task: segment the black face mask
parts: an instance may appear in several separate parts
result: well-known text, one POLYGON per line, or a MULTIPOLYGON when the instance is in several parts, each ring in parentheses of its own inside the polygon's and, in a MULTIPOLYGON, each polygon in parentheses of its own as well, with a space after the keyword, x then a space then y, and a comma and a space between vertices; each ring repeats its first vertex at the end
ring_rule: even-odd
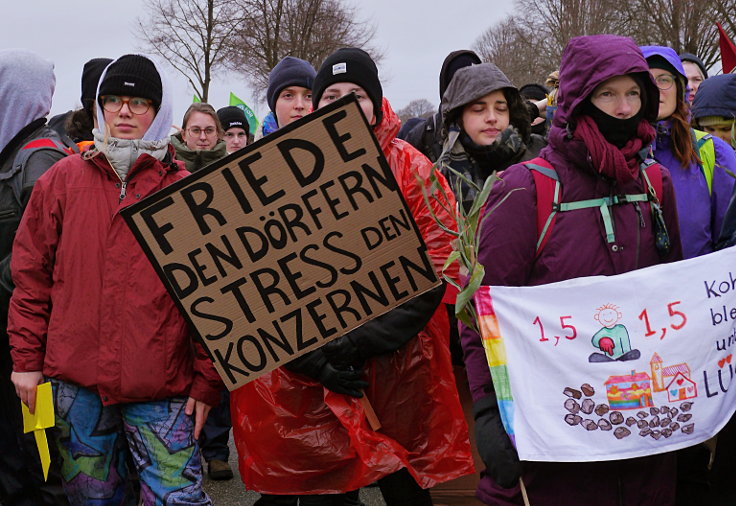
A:
POLYGON ((589 102, 584 110, 593 120, 601 133, 608 142, 621 149, 629 140, 635 136, 640 122, 642 118, 642 110, 629 119, 619 119, 609 115, 596 107, 589 102))

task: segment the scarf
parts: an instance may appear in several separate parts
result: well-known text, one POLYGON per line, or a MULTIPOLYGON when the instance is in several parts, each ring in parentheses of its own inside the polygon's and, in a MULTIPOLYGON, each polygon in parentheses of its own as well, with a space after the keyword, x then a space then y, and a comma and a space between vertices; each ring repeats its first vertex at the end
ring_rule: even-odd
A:
POLYGON ((511 126, 501 132, 492 144, 484 146, 479 145, 473 142, 468 135, 454 123, 450 129, 440 157, 437 164, 458 199, 462 198, 464 208, 469 209, 478 192, 473 186, 482 188, 487 177, 497 171, 504 170, 521 159, 526 149, 526 145, 518 131, 515 127, 511 126))
POLYGON ((130 169, 141 154, 148 154, 158 160, 163 160, 168 151, 169 137, 157 141, 151 140, 134 139, 130 140, 126 139, 120 139, 113 137, 105 137, 98 129, 94 129, 93 132, 95 148, 105 156, 122 181, 124 182, 130 169))
POLYGON ((582 115, 578 117, 573 137, 580 140, 584 143, 590 154, 594 168, 602 175, 623 184, 639 179, 639 162, 638 153, 653 141, 656 134, 654 129, 646 120, 642 119, 637 126, 636 134, 627 141, 621 148, 617 148, 605 138, 592 118, 586 115, 582 115))

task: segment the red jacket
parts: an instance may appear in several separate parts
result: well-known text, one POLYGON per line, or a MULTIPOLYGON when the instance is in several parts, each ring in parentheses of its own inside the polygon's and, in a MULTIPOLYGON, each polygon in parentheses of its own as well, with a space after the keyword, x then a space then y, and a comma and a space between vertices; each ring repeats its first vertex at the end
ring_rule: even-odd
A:
POLYGON ((140 156, 128 172, 126 194, 121 202, 121 180, 102 154, 87 160, 78 154, 61 160, 49 169, 36 183, 15 239, 11 267, 15 289, 11 300, 8 329, 15 372, 42 371, 46 375, 97 391, 105 405, 161 399, 173 396, 191 396, 212 405, 217 404, 221 383, 212 363, 199 344, 195 345, 186 323, 120 213, 121 209, 188 175, 176 162, 163 163, 146 154, 140 156))
MULTIPOLYGON (((474 471, 467 430, 456 389, 449 352, 449 324, 445 307, 441 304, 423 330, 397 351, 368 359, 364 367, 369 385, 365 392, 383 427, 377 432, 368 427, 360 400, 332 392, 304 375, 293 373, 282 366, 230 393, 234 437, 238 452, 242 477, 248 489, 275 494, 317 494, 346 492, 364 486, 405 467, 424 489, 474 471)), ((407 143, 395 138, 401 123, 384 99, 382 121, 374 131, 427 247, 436 270, 440 272, 451 250, 451 237, 433 219, 424 201, 417 177, 426 182, 433 169, 429 160, 407 143)), ((433 211, 448 227, 455 228, 446 211, 433 202, 433 211)), ((442 176, 437 172, 446 193, 452 200, 452 193, 442 176)), ((453 265, 452 275, 457 276, 457 264, 453 265)))

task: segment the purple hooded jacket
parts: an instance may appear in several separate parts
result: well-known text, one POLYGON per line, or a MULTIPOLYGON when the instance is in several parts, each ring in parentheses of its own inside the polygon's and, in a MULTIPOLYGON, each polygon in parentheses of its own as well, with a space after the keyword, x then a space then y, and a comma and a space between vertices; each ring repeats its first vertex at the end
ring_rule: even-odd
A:
MULTIPOLYGON (((682 258, 673 184, 666 168, 662 170, 662 207, 672 246, 666 258, 660 258, 654 245, 649 203, 631 203, 613 206, 611 212, 615 229, 615 241, 608 244, 600 211, 595 208, 559 213, 546 244, 537 257, 536 192, 532 174, 523 164, 517 164, 507 169, 489 197, 486 208, 493 209, 481 232, 478 256, 485 269, 483 284, 512 286, 539 285, 583 276, 616 274, 682 258)), ((654 122, 658 109, 658 92, 641 52, 632 39, 611 35, 571 38, 562 56, 557 110, 549 136, 549 145, 540 154, 556 169, 562 184, 562 202, 569 202, 618 194, 637 194, 646 192, 640 180, 622 185, 600 176, 592 166, 585 143, 570 136, 577 108, 599 84, 614 76, 636 74, 643 85, 642 102, 645 118, 654 122)), ((603 506, 623 504, 670 505, 674 497, 674 461, 669 454, 632 460, 589 463, 556 463, 524 462, 523 478, 532 504, 594 504, 603 506)), ((472 397, 476 401, 495 394, 480 337, 470 329, 463 328, 461 338, 472 397)), ((483 474, 476 495, 487 504, 501 505, 522 504, 518 489, 503 489, 483 474)))
MULTIPOLYGON (((719 237, 724 217, 732 192, 735 180, 727 174, 726 169, 736 173, 736 154, 730 146, 717 137, 712 138, 716 161, 713 174, 712 190, 710 194, 704 174, 698 164, 691 162, 684 168, 674 154, 671 133, 671 121, 667 118, 657 122, 657 137, 654 144, 654 158, 669 169, 675 189, 684 258, 691 258, 712 252, 719 237)), ((672 48, 660 46, 642 46, 641 50, 647 60, 656 56, 662 57, 676 70, 683 82, 688 82, 680 58, 672 48)), ((679 102, 685 97, 678 97, 679 102)))

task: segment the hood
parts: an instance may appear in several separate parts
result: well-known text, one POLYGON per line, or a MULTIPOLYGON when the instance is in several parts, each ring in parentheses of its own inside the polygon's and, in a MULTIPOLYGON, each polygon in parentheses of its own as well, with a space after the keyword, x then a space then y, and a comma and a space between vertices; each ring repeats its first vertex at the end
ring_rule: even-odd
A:
POLYGON ((464 106, 492 92, 499 90, 504 90, 509 107, 510 119, 510 124, 518 130, 525 142, 529 139, 531 125, 527 109, 517 89, 502 71, 493 63, 483 63, 458 70, 444 94, 440 109, 445 127, 448 131, 451 123, 455 122, 464 106))
MULTIPOLYGON (((145 141, 158 141, 169 138, 169 134, 173 120, 173 102, 171 93, 171 89, 165 74, 155 60, 151 57, 141 53, 140 55, 152 61, 161 79, 162 89, 162 97, 159 109, 151 125, 142 138, 145 141)), ((101 107, 97 107, 97 113, 98 125, 105 125, 104 116, 104 112, 101 107)), ((104 70, 97 85, 96 102, 99 100, 99 83, 103 81, 109 66, 116 62, 112 61, 104 70)))
POLYGON ((386 153, 392 141, 396 138, 400 128, 401 122, 399 118, 393 110, 387 99, 383 96, 382 103, 382 120, 373 129, 375 135, 380 145, 383 152, 386 153))
POLYGON ((450 53, 443 62, 439 77, 439 84, 440 100, 441 100, 455 73, 461 68, 470 64, 479 64, 482 62, 479 56, 474 51, 468 50, 458 50, 450 53))
POLYGON ((30 51, 21 49, 0 50, 0 100, 4 105, 4 113, 0 115, 0 151, 26 126, 37 119, 46 117, 50 111, 55 85, 54 65, 49 61, 30 51))
POLYGON ((661 57, 675 69, 686 82, 687 78, 679 56, 672 48, 664 46, 641 46, 640 48, 644 56, 647 60, 655 56, 661 57))
POLYGON ((562 55, 559 75, 560 84, 557 96, 557 107, 552 124, 561 128, 566 128, 577 107, 586 100, 596 87, 608 79, 617 76, 629 74, 638 74, 644 86, 645 106, 644 117, 651 122, 657 121, 659 102, 659 91, 649 72, 649 67, 640 49, 631 38, 613 35, 592 35, 572 38, 567 45, 562 55))
POLYGON ((711 77, 702 82, 695 96, 692 107, 692 113, 694 118, 701 118, 707 116, 719 116, 731 119, 736 118, 736 74, 724 74, 711 77))

